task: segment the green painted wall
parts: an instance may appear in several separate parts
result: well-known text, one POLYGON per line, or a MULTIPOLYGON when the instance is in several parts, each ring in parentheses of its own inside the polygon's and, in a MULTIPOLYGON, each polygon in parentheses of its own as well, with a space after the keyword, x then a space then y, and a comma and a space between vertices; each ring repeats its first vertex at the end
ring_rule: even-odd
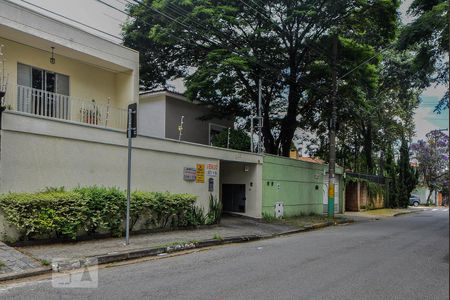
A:
POLYGON ((264 155, 263 171, 262 212, 273 215, 275 202, 284 202, 284 212, 285 216, 313 213, 322 214, 323 210, 323 183, 324 165, 312 163, 281 157, 269 155, 264 155))

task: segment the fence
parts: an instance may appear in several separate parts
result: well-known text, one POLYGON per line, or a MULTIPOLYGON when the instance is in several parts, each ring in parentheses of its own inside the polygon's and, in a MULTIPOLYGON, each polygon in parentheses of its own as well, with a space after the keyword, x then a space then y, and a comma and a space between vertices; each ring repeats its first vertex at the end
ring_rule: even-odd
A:
POLYGON ((122 109, 111 106, 110 103, 104 104, 96 103, 94 100, 88 101, 69 96, 23 86, 17 84, 16 88, 12 88, 8 89, 5 98, 5 102, 7 109, 53 118, 67 120, 110 128, 125 129, 127 120, 127 113, 126 109, 122 109))

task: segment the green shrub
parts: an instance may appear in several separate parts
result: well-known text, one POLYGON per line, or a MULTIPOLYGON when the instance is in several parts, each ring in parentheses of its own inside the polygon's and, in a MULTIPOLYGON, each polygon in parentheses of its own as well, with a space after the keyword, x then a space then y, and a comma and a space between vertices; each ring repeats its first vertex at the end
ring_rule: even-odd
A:
POLYGON ((169 225, 176 227, 176 226, 191 225, 186 223, 186 219, 188 212, 192 211, 195 202, 197 198, 195 196, 187 194, 165 194, 167 201, 162 197, 156 197, 161 202, 158 202, 158 208, 153 210, 158 214, 160 222, 160 227, 165 227, 169 225))
POLYGON ((222 203, 215 196, 214 198, 212 194, 210 194, 209 205, 209 211, 207 215, 207 224, 220 224, 221 219, 222 215, 222 203))
POLYGON ((153 218, 152 212, 153 206, 154 200, 155 202, 155 197, 154 193, 144 192, 139 191, 135 191, 131 194, 130 207, 130 229, 131 231, 138 221, 142 219, 147 220, 147 223, 151 223, 149 220, 153 218))
POLYGON ((88 187, 76 188, 74 192, 82 195, 87 200, 86 205, 86 217, 85 230, 91 234, 103 229, 111 233, 116 236, 120 236, 122 232, 121 225, 125 217, 126 201, 125 193, 116 188, 110 188, 94 186, 88 187))
POLYGON ((0 196, 0 207, 5 214, 6 220, 11 224, 17 227, 25 239, 40 237, 68 237, 75 239, 79 230, 86 221, 86 199, 78 193, 72 192, 43 192, 34 194, 28 193, 13 193, 0 196))
MULTIPOLYGON (((77 188, 70 192, 59 189, 49 189, 45 192, 33 193, 22 193, 8 194, 0 196, 0 208, 4 211, 7 222, 17 227, 24 239, 48 237, 69 237, 73 239, 82 231, 92 234, 106 231, 118 237, 123 233, 126 208, 126 194, 117 188, 110 188, 93 186, 77 188)), ((131 196, 130 205, 130 231, 140 220, 149 227, 154 228, 200 225, 205 223, 205 216, 203 210, 195 206, 196 196, 188 194, 177 194, 134 191, 131 196)))
POLYGON ((207 218, 202 207, 199 207, 194 204, 186 213, 184 220, 185 222, 180 226, 194 226, 205 225, 207 221, 207 218))
POLYGON ((279 220, 273 213, 263 212, 262 213, 262 217, 265 222, 270 223, 274 222, 275 221, 279 220))

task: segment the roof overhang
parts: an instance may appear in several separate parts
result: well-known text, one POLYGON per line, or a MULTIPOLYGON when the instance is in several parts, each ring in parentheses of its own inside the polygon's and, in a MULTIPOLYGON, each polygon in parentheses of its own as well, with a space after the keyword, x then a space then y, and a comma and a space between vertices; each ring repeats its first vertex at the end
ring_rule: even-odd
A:
POLYGON ((116 72, 124 72, 132 70, 138 70, 139 66, 139 55, 137 51, 122 46, 62 22, 43 15, 24 7, 5 0, 0 2, 0 37, 39 49, 51 52, 51 47, 55 47, 55 53, 69 58, 77 60, 116 72))

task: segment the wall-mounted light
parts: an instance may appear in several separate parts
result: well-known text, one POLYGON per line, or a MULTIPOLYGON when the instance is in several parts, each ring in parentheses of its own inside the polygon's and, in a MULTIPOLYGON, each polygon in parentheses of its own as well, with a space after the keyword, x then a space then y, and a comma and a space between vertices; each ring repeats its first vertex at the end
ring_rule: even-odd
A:
POLYGON ((55 64, 56 60, 54 56, 54 51, 55 47, 51 47, 52 51, 51 52, 50 62, 51 64, 55 64))

